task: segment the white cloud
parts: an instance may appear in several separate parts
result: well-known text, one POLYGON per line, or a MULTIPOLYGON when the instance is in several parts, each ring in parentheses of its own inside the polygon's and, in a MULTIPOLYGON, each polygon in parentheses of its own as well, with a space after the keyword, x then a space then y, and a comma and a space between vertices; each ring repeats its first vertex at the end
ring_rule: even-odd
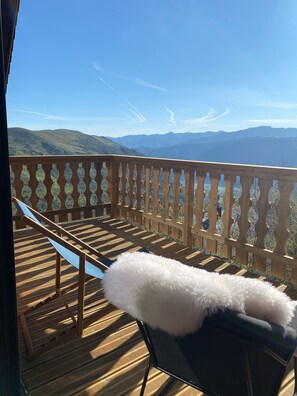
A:
POLYGON ((94 69, 95 69, 97 73, 96 73, 99 80, 106 86, 111 90, 117 94, 119 96, 121 96, 119 92, 104 79, 103 78, 100 74, 103 72, 103 68, 98 64, 94 62, 93 61, 92 65, 94 69))
POLYGON ((119 121, 124 119, 121 117, 103 117, 91 115, 78 116, 57 116, 46 113, 39 112, 35 111, 24 110, 22 109, 8 108, 9 113, 10 112, 18 112, 30 115, 36 116, 39 118, 41 118, 49 120, 53 120, 69 122, 74 121, 119 121))
POLYGON ((155 84, 153 84, 138 78, 131 78, 128 80, 137 85, 138 85, 153 89, 165 92, 168 90, 164 88, 155 84))
POLYGON ((121 100, 125 101, 128 106, 128 112, 130 113, 128 116, 127 112, 122 112, 121 110, 121 113, 128 117, 131 121, 134 121, 140 123, 145 122, 149 124, 147 120, 137 107, 134 105, 126 98, 122 95, 112 86, 104 79, 99 75, 100 71, 101 71, 99 66, 98 68, 93 65, 95 69, 98 73, 97 74, 98 79, 107 87, 115 93, 121 100))
POLYGON ((201 117, 192 119, 184 120, 184 124, 187 125, 191 126, 198 125, 202 123, 204 123, 209 120, 213 117, 215 113, 214 109, 210 108, 207 114, 201 117))
POLYGON ((111 90, 115 92, 116 94, 120 96, 120 94, 108 83, 104 80, 101 76, 97 75, 98 79, 111 90))
POLYGON ((144 116, 131 102, 127 100, 127 102, 130 107, 129 111, 137 117, 135 118, 139 121, 137 122, 147 122, 147 120, 144 116))
POLYGON ((185 130, 194 129, 201 126, 206 125, 212 124, 213 122, 224 117, 230 113, 230 109, 226 108, 226 109, 223 113, 219 114, 217 114, 215 110, 211 107, 208 112, 208 113, 201 117, 192 119, 184 120, 185 127, 182 129, 185 130))
POLYGON ((20 109, 10 108, 7 110, 12 111, 19 112, 27 114, 33 115, 50 120, 60 120, 62 121, 67 119, 65 117, 57 116, 46 113, 39 112, 26 110, 20 109))
POLYGON ((135 121, 135 118, 134 118, 130 115, 127 113, 123 111, 121 111, 122 114, 126 116, 129 120, 134 121, 135 121))
POLYGON ((129 120, 139 123, 147 122, 146 121, 146 120, 142 114, 137 112, 130 109, 128 109, 128 112, 121 111, 122 114, 126 116, 129 120))
POLYGON ((136 112, 132 110, 129 110, 131 114, 132 113, 135 117, 135 120, 138 122, 145 122, 146 120, 144 116, 140 113, 136 112))
POLYGON ((177 126, 175 118, 175 115, 173 111, 171 110, 166 106, 165 109, 169 112, 170 116, 170 121, 169 119, 170 124, 172 124, 175 128, 177 131, 177 126))
POLYGON ((106 117, 88 116, 79 116, 75 117, 69 117, 68 119, 72 121, 114 121, 123 120, 123 118, 121 117, 106 117))
POLYGON ((95 70, 101 73, 105 72, 104 71, 102 66, 96 62, 93 62, 92 65, 95 70))
POLYGON ((277 101, 273 101, 271 102, 264 102, 260 104, 261 106, 269 108, 280 109, 297 109, 297 103, 277 101))
POLYGON ((250 124, 267 125, 280 125, 284 126, 289 124, 290 125, 296 125, 297 123, 297 118, 293 119, 276 119, 271 118, 267 119, 249 119, 243 120, 243 122, 252 123, 250 124))
MULTIPOLYGON (((136 85, 142 86, 148 88, 157 90, 165 92, 167 91, 167 89, 156 84, 152 83, 136 77, 123 76, 123 75, 116 73, 110 73, 117 77, 121 79, 125 80, 136 85)), ((97 72, 101 74, 105 72, 103 68, 99 63, 93 61, 92 66, 97 72)))
POLYGON ((125 76, 118 74, 114 74, 118 77, 122 79, 132 83, 136 85, 142 86, 148 88, 157 90, 165 92, 167 91, 167 89, 156 84, 148 82, 142 79, 138 78, 131 77, 125 76))

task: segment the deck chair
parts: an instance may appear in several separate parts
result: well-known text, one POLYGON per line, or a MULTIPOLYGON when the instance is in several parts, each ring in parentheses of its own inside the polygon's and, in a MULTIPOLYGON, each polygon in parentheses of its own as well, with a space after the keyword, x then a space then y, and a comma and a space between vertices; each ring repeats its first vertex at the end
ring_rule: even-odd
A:
MULTIPOLYGON (((229 311, 224 311, 205 319, 201 329, 194 333, 183 337, 176 337, 158 329, 154 329, 145 323, 137 321, 139 327, 149 352, 149 360, 143 381, 140 396, 144 395, 148 375, 151 367, 157 368, 170 376, 163 386, 158 395, 162 395, 167 392, 177 379, 209 395, 228 396, 232 395, 249 396, 277 396, 287 368, 292 364, 292 357, 297 345, 295 329, 285 328, 241 314, 229 311)), ((295 361, 295 379, 296 377, 296 359, 295 361)), ((297 396, 296 387, 293 395, 297 396)))
POLYGON ((38 348, 34 348, 27 325, 26 318, 26 314, 40 307, 58 297, 62 300, 73 322, 79 336, 82 336, 84 327, 93 322, 103 315, 103 310, 84 321, 84 309, 85 283, 92 278, 102 279, 104 275, 104 271, 111 265, 113 261, 107 258, 92 247, 67 231, 62 227, 48 219, 16 198, 13 198, 13 202, 21 215, 22 221, 44 235, 55 249, 56 253, 55 288, 54 293, 48 296, 43 300, 38 303, 19 313, 19 320, 24 336, 26 345, 29 353, 27 357, 31 358, 50 346, 59 337, 54 337, 47 343, 38 348), (78 270, 78 281, 61 288, 61 258, 63 258, 78 270), (77 315, 74 315, 65 298, 65 293, 77 289, 78 296, 77 315))
POLYGON ((296 304, 270 284, 254 279, 245 279, 230 275, 211 274, 204 270, 185 265, 175 260, 151 254, 146 256, 138 252, 126 252, 117 257, 117 261, 106 271, 103 283, 105 295, 110 303, 130 314, 137 322, 149 353, 149 359, 140 395, 144 395, 148 375, 151 367, 167 373, 170 377, 158 395, 168 390, 175 378, 209 395, 230 396, 277 396, 287 367, 290 371, 293 367, 293 357, 297 344, 296 330, 287 326, 296 311, 296 304), (237 284, 241 293, 232 292, 237 284), (237 298, 241 298, 241 308, 237 303, 237 298), (125 274, 129 270, 129 279, 125 274))

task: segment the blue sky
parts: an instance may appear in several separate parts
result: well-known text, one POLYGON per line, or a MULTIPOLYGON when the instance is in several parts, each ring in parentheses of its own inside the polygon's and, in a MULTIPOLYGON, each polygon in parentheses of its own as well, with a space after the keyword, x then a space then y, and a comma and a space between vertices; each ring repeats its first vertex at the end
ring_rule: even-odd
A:
POLYGON ((35 129, 52 129, 63 128, 79 130, 86 133, 108 136, 121 136, 129 134, 178 132, 189 131, 196 132, 225 130, 230 131, 261 125, 270 125, 276 127, 297 127, 297 0, 291 0, 183 0, 61 0, 30 0, 21 2, 7 93, 8 125, 35 129))

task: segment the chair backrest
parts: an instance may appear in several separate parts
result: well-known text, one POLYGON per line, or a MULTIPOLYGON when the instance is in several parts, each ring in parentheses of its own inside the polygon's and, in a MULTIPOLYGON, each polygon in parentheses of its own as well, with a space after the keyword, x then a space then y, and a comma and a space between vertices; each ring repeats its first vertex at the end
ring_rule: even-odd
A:
POLYGON ((206 319, 201 329, 194 333, 181 337, 176 337, 158 329, 154 329, 144 323, 138 322, 141 331, 151 356, 153 366, 211 395, 230 396, 228 395, 255 396, 268 396, 277 395, 287 366, 297 345, 295 329, 285 328, 241 314, 226 311, 221 312, 206 319))
POLYGON ((41 223, 33 213, 29 206, 24 203, 16 198, 14 198, 13 201, 17 206, 20 211, 21 211, 22 215, 26 215, 27 216, 37 223, 41 224, 41 223))
MULTIPOLYGON (((43 216, 32 209, 27 205, 21 201, 13 197, 13 201, 16 205, 22 215, 22 219, 26 223, 46 236, 49 241, 55 249, 65 260, 71 264, 76 268, 79 269, 80 255, 81 251, 76 247, 72 245, 68 242, 64 240, 61 236, 55 234, 51 231, 44 227, 39 219, 41 219, 43 223, 50 224, 49 220, 43 216), (38 220, 37 215, 39 218, 38 220)), ((105 262, 98 261, 93 259, 87 255, 87 258, 85 264, 85 272, 86 274, 97 278, 102 279, 104 275, 104 271, 108 268, 107 264, 109 260, 105 262), (93 260, 93 263, 89 262, 93 260)))

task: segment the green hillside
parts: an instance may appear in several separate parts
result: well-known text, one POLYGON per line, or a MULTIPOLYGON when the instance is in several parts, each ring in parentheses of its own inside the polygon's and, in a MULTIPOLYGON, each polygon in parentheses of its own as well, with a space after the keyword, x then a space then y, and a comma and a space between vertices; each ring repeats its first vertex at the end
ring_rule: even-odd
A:
POLYGON ((72 155, 95 154, 110 154, 133 155, 139 155, 135 150, 126 148, 115 142, 105 137, 93 136, 77 131, 64 129, 32 131, 24 128, 8 128, 9 146, 9 151, 11 156, 42 155, 72 155))

